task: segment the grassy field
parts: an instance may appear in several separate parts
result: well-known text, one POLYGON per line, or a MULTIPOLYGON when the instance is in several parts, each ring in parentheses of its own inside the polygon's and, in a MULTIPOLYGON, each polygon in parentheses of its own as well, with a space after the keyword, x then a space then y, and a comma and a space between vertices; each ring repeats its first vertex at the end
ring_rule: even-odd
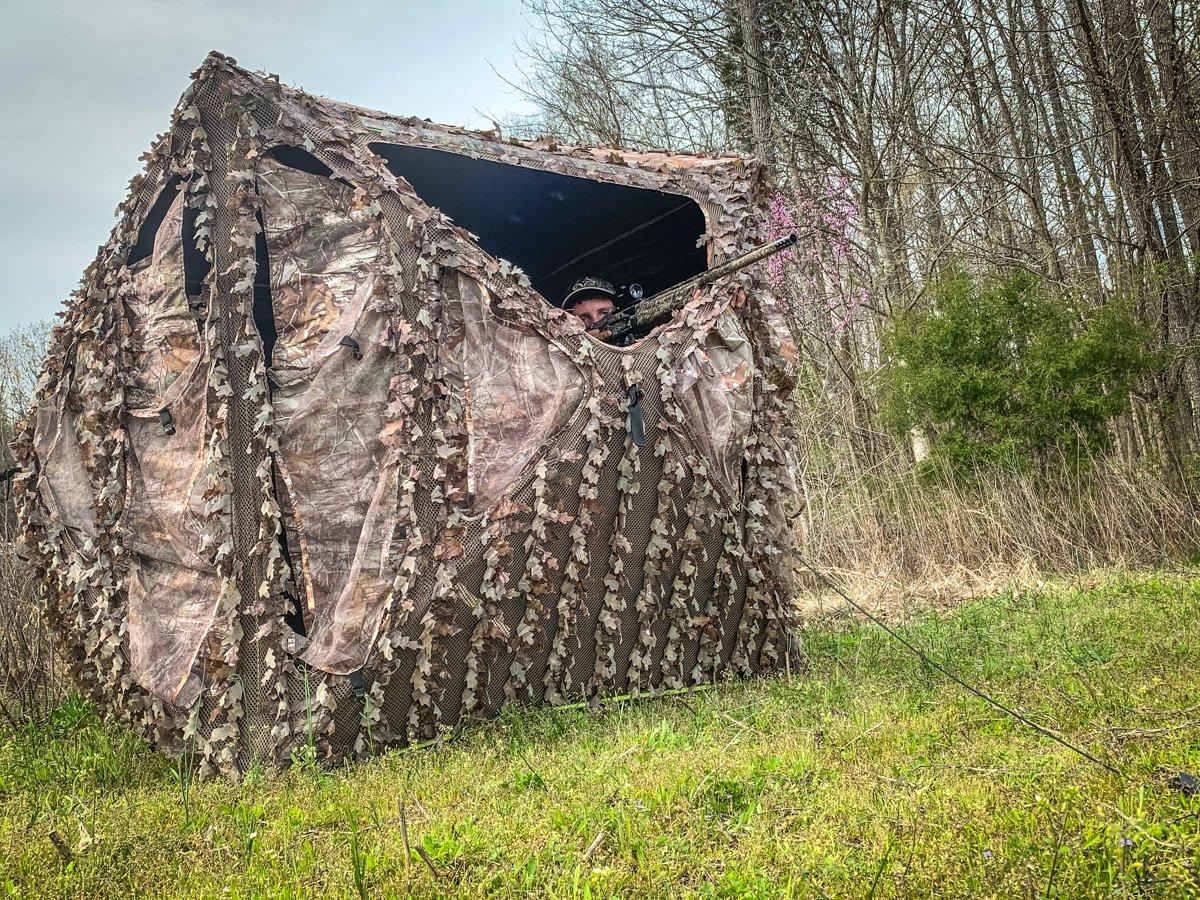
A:
POLYGON ((1187 797, 1170 780, 1180 770, 1200 774, 1200 572, 1096 578, 1082 587, 1063 581, 1033 592, 1001 595, 907 623, 904 633, 972 680, 1121 769, 1120 779, 1009 720, 929 670, 873 627, 841 616, 813 623, 806 631, 812 671, 795 679, 728 685, 692 696, 615 705, 605 710, 514 711, 442 748, 397 753, 332 774, 301 768, 279 775, 253 773, 241 784, 189 784, 175 765, 74 703, 59 709, 51 728, 0 735, 0 891, 19 896, 526 896, 591 897, 1200 896, 1200 796, 1187 797))

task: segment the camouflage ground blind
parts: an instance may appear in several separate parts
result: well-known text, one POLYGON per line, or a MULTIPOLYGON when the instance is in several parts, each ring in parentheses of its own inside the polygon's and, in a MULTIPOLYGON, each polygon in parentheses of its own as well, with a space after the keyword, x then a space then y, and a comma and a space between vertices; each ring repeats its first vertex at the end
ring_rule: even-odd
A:
POLYGON ((34 408, 14 447, 24 470, 15 483, 26 551, 39 574, 46 610, 82 689, 94 702, 171 753, 191 748, 205 773, 236 772, 254 760, 284 763, 303 745, 333 761, 428 737, 512 703, 559 703, 678 688, 780 669, 794 652, 788 602, 789 404, 795 353, 779 304, 755 269, 701 292, 671 321, 630 347, 607 346, 535 292, 521 269, 492 255, 389 170, 369 144, 386 141, 693 198, 705 212, 709 261, 719 261, 764 239, 762 181, 753 161, 523 143, 348 106, 294 90, 213 53, 198 70, 119 210, 119 222, 57 323, 34 408), (641 388, 646 445, 629 439, 630 385, 641 388), (275 149, 291 148, 319 165, 288 166, 275 149), (738 286, 749 289, 750 302, 736 314, 728 306, 738 286))

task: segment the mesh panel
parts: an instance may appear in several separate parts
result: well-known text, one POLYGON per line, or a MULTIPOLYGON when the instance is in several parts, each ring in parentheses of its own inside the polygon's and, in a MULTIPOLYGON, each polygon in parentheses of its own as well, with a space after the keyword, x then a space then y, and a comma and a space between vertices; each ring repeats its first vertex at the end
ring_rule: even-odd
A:
MULTIPOLYGON (((330 693, 336 705, 333 714, 333 727, 329 742, 335 758, 343 757, 349 754, 361 731, 363 701, 357 696, 348 678, 340 676, 326 676, 330 693)), ((364 678, 368 687, 371 679, 364 678)))
MULTIPOLYGON (((165 162, 161 159, 147 168, 145 178, 136 197, 136 204, 135 219, 141 222, 165 182, 162 179, 165 162)), ((175 138, 172 134, 171 141, 175 138)))
MULTIPOLYGON (((228 180, 229 154, 235 140, 235 124, 223 109, 217 83, 209 80, 200 94, 198 105, 212 151, 209 185, 216 201, 213 235, 213 275, 212 308, 217 318, 217 338, 226 349, 229 382, 232 392, 229 405, 229 452, 232 483, 232 515, 234 570, 241 598, 255 598, 264 574, 263 561, 252 555, 260 527, 260 487, 256 473, 257 461, 246 451, 253 431, 253 411, 244 398, 255 357, 227 352, 237 340, 243 314, 234 307, 231 288, 235 277, 227 271, 232 261, 230 238, 235 216, 228 206, 233 194, 228 180)), ((264 708, 261 682, 265 647, 252 640, 259 624, 243 610, 238 620, 244 636, 238 651, 238 676, 242 682, 244 714, 239 727, 239 766, 244 768, 254 759, 272 755, 270 731, 274 711, 264 708)))

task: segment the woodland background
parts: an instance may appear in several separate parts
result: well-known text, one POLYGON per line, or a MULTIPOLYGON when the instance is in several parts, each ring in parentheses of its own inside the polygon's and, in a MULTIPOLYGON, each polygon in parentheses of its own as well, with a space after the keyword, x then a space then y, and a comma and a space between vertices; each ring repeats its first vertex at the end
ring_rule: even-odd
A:
POLYGON ((1200 4, 1188 0, 858 0, 529 0, 540 30, 525 48, 525 80, 516 86, 541 112, 510 125, 515 131, 586 143, 753 154, 772 171, 778 192, 771 210, 778 232, 799 231, 802 246, 774 275, 785 282, 804 369, 798 393, 805 555, 876 595, 907 587, 951 595, 1026 571, 1157 562, 1196 550, 1195 482, 1200 436, 1200 270, 1200 4))
MULTIPOLYGON (((533 29, 517 50, 525 73, 512 86, 539 112, 502 123, 507 134, 612 146, 753 154, 768 168, 774 181, 773 228, 802 235, 798 249, 771 271, 786 297, 803 364, 797 399, 803 513, 797 523, 804 560, 888 608, 902 611, 910 601, 949 600, 1055 572, 1188 561, 1196 554, 1200 419, 1200 5, 1193 0, 824 0, 527 0, 533 29)), ((11 514, 2 512, 0 676, 9 695, 44 696, 58 690, 46 666, 28 664, 48 653, 11 542, 11 514)), ((0 339, 0 436, 5 442, 24 411, 39 367, 44 328, 30 326, 0 339)))

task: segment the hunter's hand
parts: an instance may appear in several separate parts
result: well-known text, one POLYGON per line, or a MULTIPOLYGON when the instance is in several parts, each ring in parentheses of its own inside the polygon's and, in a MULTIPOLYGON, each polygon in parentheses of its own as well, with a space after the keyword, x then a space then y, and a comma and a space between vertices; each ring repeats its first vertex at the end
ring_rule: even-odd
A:
POLYGON ((609 320, 610 316, 605 316, 605 318, 593 324, 586 327, 585 330, 601 341, 606 341, 610 339, 612 335, 608 327, 609 320))

